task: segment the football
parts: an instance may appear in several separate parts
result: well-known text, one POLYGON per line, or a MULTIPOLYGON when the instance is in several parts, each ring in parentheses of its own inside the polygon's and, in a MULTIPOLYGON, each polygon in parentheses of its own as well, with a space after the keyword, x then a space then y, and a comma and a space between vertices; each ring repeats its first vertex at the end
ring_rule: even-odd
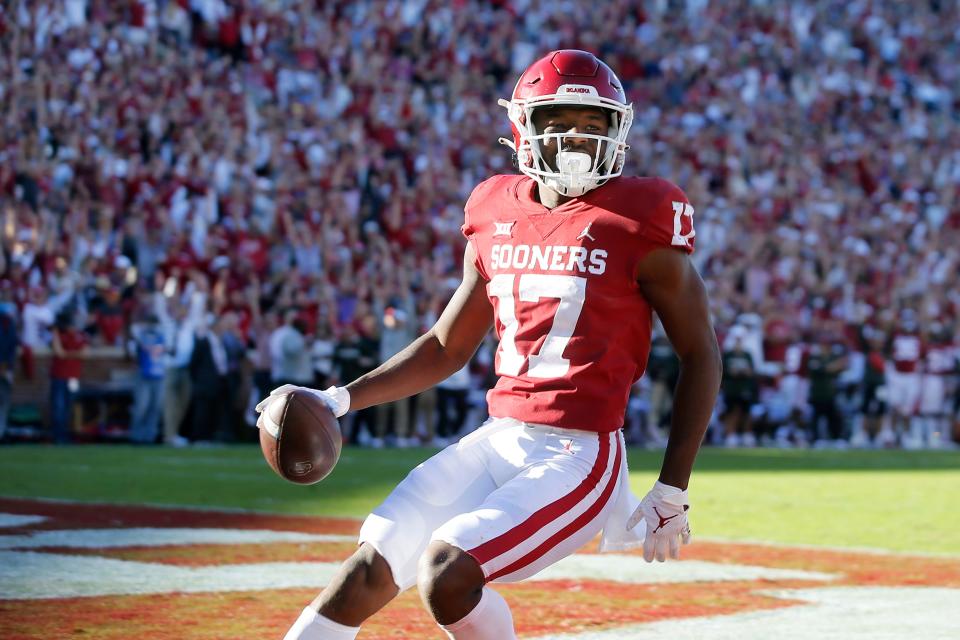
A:
POLYGON ((258 421, 260 442, 263 455, 273 470, 284 479, 297 484, 313 484, 325 478, 334 468, 341 452, 342 440, 338 422, 333 413, 321 399, 306 391, 293 391, 274 398, 264 409, 258 421))

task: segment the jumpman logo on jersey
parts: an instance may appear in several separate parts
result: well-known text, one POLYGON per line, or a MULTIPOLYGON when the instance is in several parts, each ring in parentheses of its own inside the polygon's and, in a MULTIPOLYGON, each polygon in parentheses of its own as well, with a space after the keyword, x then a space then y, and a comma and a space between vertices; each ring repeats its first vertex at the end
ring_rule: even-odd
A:
POLYGON ((492 237, 502 236, 511 237, 512 235, 512 228, 516 221, 504 222, 495 222, 495 230, 492 237))
POLYGON ((587 238, 592 241, 596 241, 596 239, 589 233, 592 223, 593 222, 589 222, 586 226, 580 233, 575 240, 580 240, 584 238, 587 238))
POLYGON ((675 515, 664 518, 657 509, 655 506, 654 510, 660 521, 653 533, 655 533, 665 526, 669 521, 681 514, 675 514, 675 515))

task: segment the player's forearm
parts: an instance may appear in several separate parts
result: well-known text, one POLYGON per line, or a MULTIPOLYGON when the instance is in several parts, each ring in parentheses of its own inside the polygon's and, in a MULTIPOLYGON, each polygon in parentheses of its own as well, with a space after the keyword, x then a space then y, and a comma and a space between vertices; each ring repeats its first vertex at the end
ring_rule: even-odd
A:
POLYGON ((432 332, 428 332, 371 372, 364 375, 347 385, 350 395, 350 410, 357 410, 411 396, 430 388, 445 379, 464 366, 472 354, 458 354, 447 351, 432 332))
POLYGON ((681 371, 675 390, 670 434, 659 479, 663 483, 683 489, 687 488, 694 462, 703 440, 716 401, 722 375, 719 353, 706 348, 702 353, 682 358, 681 371))

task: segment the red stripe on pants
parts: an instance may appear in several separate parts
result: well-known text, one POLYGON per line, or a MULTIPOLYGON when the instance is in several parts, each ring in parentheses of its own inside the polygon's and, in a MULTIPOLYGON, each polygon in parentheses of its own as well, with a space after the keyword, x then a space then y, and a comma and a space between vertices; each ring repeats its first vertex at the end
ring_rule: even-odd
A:
POLYGON ((494 573, 487 578, 488 582, 517 571, 537 560, 554 548, 561 542, 575 533, 585 526, 597 516, 609 500, 619 477, 622 454, 622 449, 618 444, 613 470, 607 484, 598 500, 588 509, 575 520, 549 538, 534 550, 513 563, 494 573))
POLYGON ((510 550, 571 509, 588 495, 598 485, 606 467, 609 453, 611 434, 598 434, 599 444, 597 457, 591 470, 582 482, 568 494, 540 509, 520 524, 500 535, 467 552, 482 565, 510 550))

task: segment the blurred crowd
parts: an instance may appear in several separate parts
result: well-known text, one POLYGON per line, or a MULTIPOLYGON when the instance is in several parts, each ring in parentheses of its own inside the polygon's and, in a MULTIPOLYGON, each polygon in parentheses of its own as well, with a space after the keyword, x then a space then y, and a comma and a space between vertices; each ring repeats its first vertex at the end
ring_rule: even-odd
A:
MULTIPOLYGON (((944 447, 956 428, 960 245, 959 8, 955 2, 625 0, 597 3, 563 0, 311 2, 280 0, 20 0, 0 5, 0 412, 16 375, 30 377, 34 354, 51 352, 51 419, 55 438, 67 440, 66 412, 75 394, 86 349, 119 346, 139 364, 131 434, 136 441, 179 443, 233 438, 255 398, 280 382, 327 384, 351 379, 389 357, 432 322, 460 279, 462 206, 473 186, 491 174, 512 171, 510 153, 496 143, 509 127, 496 98, 509 96, 518 73, 548 49, 571 47, 592 50, 618 72, 636 112, 626 173, 663 176, 682 186, 696 209, 697 264, 707 283, 727 368, 713 439, 734 447, 758 443, 944 447)), ((351 417, 352 439, 377 446, 453 437, 491 378, 487 344, 469 368, 428 396, 351 417)), ((668 413, 673 366, 662 336, 656 338, 649 377, 637 385, 627 425, 637 441, 657 442, 668 413)))

